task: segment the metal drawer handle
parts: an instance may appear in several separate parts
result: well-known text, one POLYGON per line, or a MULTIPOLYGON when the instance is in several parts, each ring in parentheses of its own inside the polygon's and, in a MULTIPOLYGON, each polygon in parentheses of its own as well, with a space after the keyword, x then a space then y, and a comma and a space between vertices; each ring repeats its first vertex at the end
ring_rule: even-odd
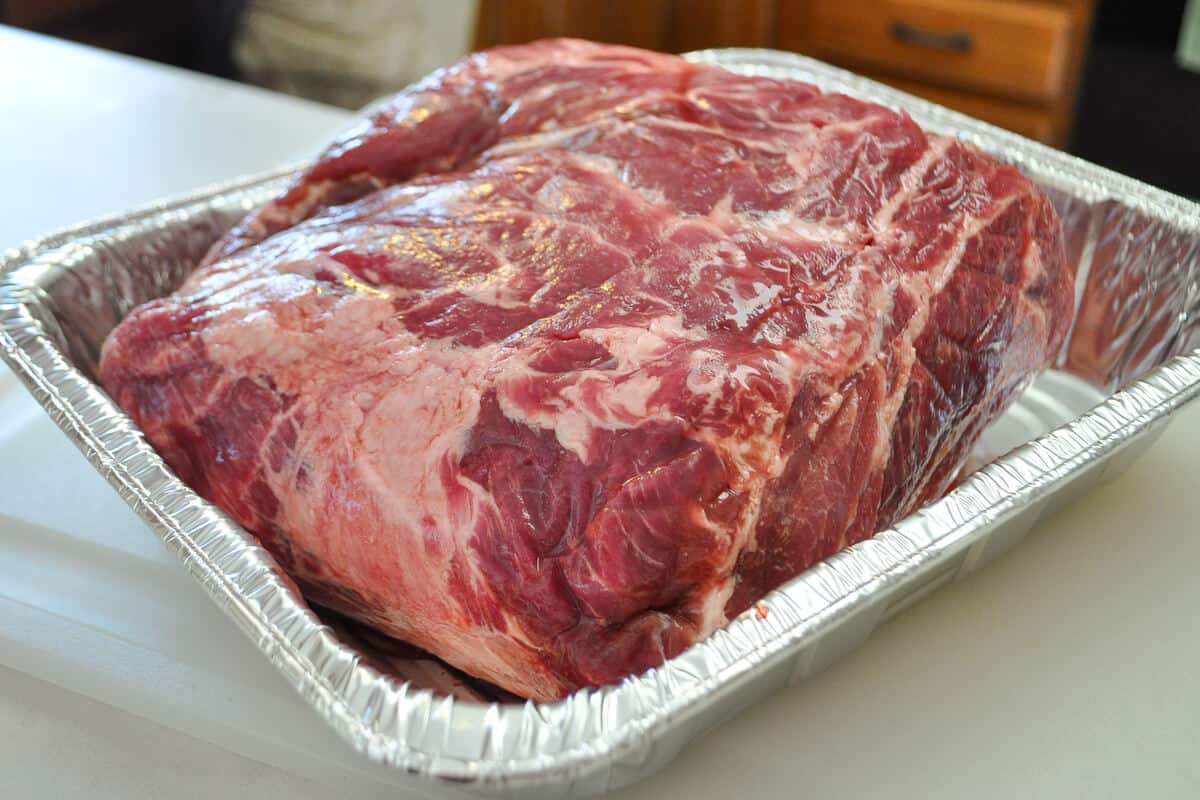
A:
POLYGON ((970 33, 963 31, 948 33, 943 33, 921 29, 910 25, 902 21, 892 21, 890 28, 892 36, 903 43, 920 47, 957 52, 968 52, 974 47, 973 38, 970 33))

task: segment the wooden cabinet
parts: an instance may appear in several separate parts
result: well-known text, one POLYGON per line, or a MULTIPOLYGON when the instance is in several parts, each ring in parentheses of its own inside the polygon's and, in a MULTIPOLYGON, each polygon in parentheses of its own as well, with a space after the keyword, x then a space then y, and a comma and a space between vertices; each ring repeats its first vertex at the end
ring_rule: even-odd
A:
POLYGON ((480 0, 477 15, 475 38, 477 50, 497 44, 518 43, 543 38, 568 36, 607 42, 626 44, 651 49, 664 50, 665 34, 669 28, 672 3, 668 0, 617 0, 610 2, 591 0, 480 0))
POLYGON ((1093 9, 1090 0, 786 0, 779 0, 775 47, 802 52, 855 70, 896 87, 1036 139, 1059 146, 1067 145, 1093 9))
POLYGON ((710 47, 768 46, 775 36, 777 0, 479 0, 475 40, 477 49, 504 43, 518 43, 540 38, 565 36, 625 44, 668 52, 682 52, 710 47))
POLYGON ((675 52, 712 47, 749 46, 772 47, 808 54, 1048 143, 1064 146, 1068 139, 1093 10, 1093 0, 481 0, 475 41, 478 48, 551 36, 575 36, 675 52))
POLYGON ((1070 13, 1065 7, 1052 4, 995 0, 861 0, 849 3, 844 0, 810 0, 806 25, 778 31, 777 45, 785 49, 803 50, 908 78, 1034 101, 1052 100, 1061 90, 1063 70, 1069 45, 1070 13))

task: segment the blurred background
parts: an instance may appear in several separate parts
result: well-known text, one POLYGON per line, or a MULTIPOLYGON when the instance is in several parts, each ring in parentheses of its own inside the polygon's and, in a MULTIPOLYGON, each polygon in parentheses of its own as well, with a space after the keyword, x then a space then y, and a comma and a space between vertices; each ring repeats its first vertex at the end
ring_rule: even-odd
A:
POLYGON ((1200 197, 1200 0, 697 0, 194 0, 0 0, 0 23, 15 26, 355 109, 475 49, 551 36, 575 36, 676 52, 708 47, 757 46, 801 52, 843 66, 1184 195, 1200 197))

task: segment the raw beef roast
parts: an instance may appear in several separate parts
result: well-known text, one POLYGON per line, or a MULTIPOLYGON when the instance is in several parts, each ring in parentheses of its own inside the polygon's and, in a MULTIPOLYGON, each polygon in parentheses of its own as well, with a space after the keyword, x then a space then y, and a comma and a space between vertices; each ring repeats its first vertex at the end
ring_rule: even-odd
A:
POLYGON ((665 55, 575 41, 548 41, 474 55, 400 94, 336 143, 282 195, 227 234, 177 293, 138 308, 112 333, 103 350, 102 382, 181 478, 259 537, 312 600, 345 612, 520 695, 545 701, 657 665, 720 626, 785 580, 947 491, 981 429, 1059 349, 1072 314, 1073 276, 1064 262, 1059 223, 1045 195, 1016 171, 951 138, 925 134, 904 114, 794 82, 739 76, 665 55))

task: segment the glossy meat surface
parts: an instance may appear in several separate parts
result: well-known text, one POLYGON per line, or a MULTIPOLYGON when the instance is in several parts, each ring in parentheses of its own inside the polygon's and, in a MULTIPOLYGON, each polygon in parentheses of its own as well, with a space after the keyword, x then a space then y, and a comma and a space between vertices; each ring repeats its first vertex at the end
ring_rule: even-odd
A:
POLYGON ((1059 223, 1044 195, 1019 173, 952 139, 923 133, 907 116, 798 83, 739 76, 644 51, 573 41, 549 41, 479 53, 413 87, 333 145, 286 193, 229 232, 177 293, 135 309, 110 336, 102 354, 101 381, 182 479, 257 535, 308 595, 523 696, 545 700, 655 666, 717 628, 783 581, 947 491, 980 431, 1032 375, 1052 362, 1070 322, 1074 280, 1064 262, 1059 223))

